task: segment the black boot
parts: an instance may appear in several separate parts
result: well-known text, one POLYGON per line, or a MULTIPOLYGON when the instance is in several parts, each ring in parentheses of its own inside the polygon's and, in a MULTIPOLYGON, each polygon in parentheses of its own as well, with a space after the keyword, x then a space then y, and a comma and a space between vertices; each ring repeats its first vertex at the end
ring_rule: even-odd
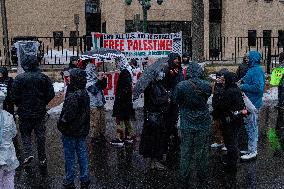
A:
POLYGON ((71 184, 63 184, 63 188, 66 189, 76 189, 75 184, 73 183, 69 183, 71 184))
POLYGON ((39 166, 40 174, 44 177, 46 177, 48 175, 47 164, 46 159, 42 161, 40 161, 39 166))
POLYGON ((81 182, 81 189, 89 189, 90 181, 86 181, 88 182, 81 182))

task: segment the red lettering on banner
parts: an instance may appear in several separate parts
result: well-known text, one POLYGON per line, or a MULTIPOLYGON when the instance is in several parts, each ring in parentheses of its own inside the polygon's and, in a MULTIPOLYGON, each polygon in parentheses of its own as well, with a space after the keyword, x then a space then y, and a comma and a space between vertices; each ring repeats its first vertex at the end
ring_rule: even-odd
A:
POLYGON ((142 40, 138 40, 139 46, 139 50, 141 50, 139 51, 144 50, 142 46, 142 42, 144 42, 142 40))
POLYGON ((133 40, 134 42, 133 49, 134 51, 139 49, 138 45, 139 46, 138 40, 133 40))
POLYGON ((154 46, 154 48, 152 49, 157 50, 157 40, 153 40, 154 46))
POLYGON ((127 40, 128 45, 128 49, 129 51, 132 50, 133 42, 132 40, 127 40))
POLYGON ((168 50, 171 51, 172 49, 172 40, 166 40, 166 49, 164 50, 168 50))
POLYGON ((165 40, 160 40, 158 44, 159 44, 159 45, 158 49, 161 50, 165 50, 165 40))
POLYGON ((114 42, 115 41, 111 40, 109 42, 109 48, 114 49, 114 42))
POLYGON ((108 91, 112 89, 113 88, 112 81, 112 75, 113 74, 109 73, 107 75, 107 86, 105 90, 104 88, 104 95, 108 95, 108 91))
POLYGON ((152 40, 148 40, 148 50, 152 50, 153 48, 152 42, 154 42, 152 40))
POLYGON ((120 43, 119 48, 120 46, 119 50, 121 51, 124 51, 124 40, 120 40, 120 41, 119 45, 120 43))
POLYGON ((104 40, 104 45, 103 43, 104 47, 105 48, 109 48, 108 43, 109 45, 109 40, 104 40))
POLYGON ((114 49, 119 49, 119 40, 114 40, 114 45, 115 43, 114 47, 115 45, 114 49))
POLYGON ((146 52, 148 49, 148 45, 147 40, 143 40, 143 47, 146 52))

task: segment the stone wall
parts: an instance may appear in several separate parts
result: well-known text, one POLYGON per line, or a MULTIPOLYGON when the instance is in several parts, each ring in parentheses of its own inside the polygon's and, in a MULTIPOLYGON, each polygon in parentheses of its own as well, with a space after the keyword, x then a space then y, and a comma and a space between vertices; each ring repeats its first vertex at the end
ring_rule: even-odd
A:
MULTIPOLYGON (((47 0, 35 0, 37 1, 29 0, 7 0, 6 3, 8 25, 9 33, 9 37, 30 35, 34 36, 47 37, 53 36, 53 31, 63 31, 64 36, 69 36, 70 31, 75 31, 74 14, 79 14, 80 20, 79 31, 81 35, 85 34, 85 0, 47 0)), ((2 46, 2 40, 0 40, 0 46, 2 46)), ((0 35, 2 39, 2 31, 0 35)), ((1 32, 2 30, 2 24, 1 26, 1 32)))

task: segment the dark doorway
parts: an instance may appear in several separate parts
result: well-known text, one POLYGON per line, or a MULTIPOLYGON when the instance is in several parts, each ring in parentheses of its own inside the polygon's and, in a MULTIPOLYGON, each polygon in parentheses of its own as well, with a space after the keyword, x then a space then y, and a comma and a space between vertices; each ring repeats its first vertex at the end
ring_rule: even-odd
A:
POLYGON ((210 0, 209 3, 209 58, 212 58, 219 59, 221 54, 221 59, 222 57, 222 39, 221 34, 222 14, 222 1, 220 0, 210 0))
POLYGON ((86 0, 85 8, 86 26, 86 35, 89 36, 91 35, 91 32, 101 32, 101 15, 100 4, 100 0, 86 0))

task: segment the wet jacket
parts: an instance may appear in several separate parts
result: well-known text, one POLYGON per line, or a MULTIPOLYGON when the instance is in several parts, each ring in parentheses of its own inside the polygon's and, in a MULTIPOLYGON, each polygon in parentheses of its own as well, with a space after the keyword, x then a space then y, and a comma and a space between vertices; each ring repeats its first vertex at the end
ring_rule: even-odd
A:
POLYGON ((237 75, 231 72, 225 74, 225 86, 222 94, 220 94, 220 99, 217 101, 213 101, 212 104, 213 107, 216 112, 215 111, 215 116, 222 120, 223 123, 228 124, 228 120, 231 120, 232 123, 236 123, 238 124, 242 123, 243 119, 241 115, 235 116, 234 117, 233 112, 242 110, 246 107, 245 106, 243 99, 241 90, 239 88, 236 84, 237 79, 237 75), (231 119, 225 119, 229 117, 231 119))
POLYGON ((113 112, 112 116, 115 117, 120 120, 128 120, 132 118, 135 118, 135 111, 133 107, 132 96, 132 78, 130 72, 126 69, 124 69, 120 72, 119 77, 117 83, 116 90, 115 99, 113 107, 113 112))
POLYGON ((170 69, 171 70, 175 68, 174 62, 173 62, 176 58, 180 58, 179 54, 175 53, 172 53, 169 55, 168 66, 169 64, 168 69, 166 72, 165 82, 165 86, 168 91, 173 92, 175 88, 178 83, 184 80, 183 70, 181 66, 180 64, 178 68, 178 73, 173 75, 173 74, 170 73, 170 69))
POLYGON ((207 104, 208 99, 211 94, 211 87, 208 81, 201 79, 203 76, 203 72, 202 68, 197 63, 192 66, 187 68, 187 76, 188 80, 180 82, 177 86, 174 93, 174 102, 179 105, 181 119, 180 128, 186 130, 196 131, 200 130, 205 131, 209 130, 209 128, 211 121, 209 112, 209 108, 207 104))
POLYGON ((24 73, 18 75, 15 79, 12 88, 12 99, 15 103, 18 108, 17 114, 22 118, 38 118, 43 117, 46 113, 46 107, 49 102, 53 99, 55 95, 53 86, 51 81, 49 77, 40 72, 38 68, 37 55, 27 55, 21 63, 21 65, 25 71, 24 73))
POLYGON ((3 67, 0 67, 0 73, 2 73, 3 77, 0 78, 0 86, 1 90, 5 90, 7 95, 3 103, 3 109, 7 111, 12 114, 14 114, 14 104, 11 98, 11 91, 13 82, 13 78, 9 77, 8 76, 8 72, 7 68, 3 67))
POLYGON ((144 93, 144 111, 149 112, 158 112, 163 113, 161 112, 166 112, 169 107, 169 96, 164 86, 163 85, 162 81, 152 81, 145 90, 144 93))
POLYGON ((105 104, 106 103, 103 91, 107 86, 107 80, 105 77, 103 80, 99 80, 97 77, 97 73, 96 68, 94 64, 88 64, 85 69, 87 76, 87 81, 86 88, 88 92, 90 99, 90 104, 91 108, 99 107, 103 107, 105 104))
POLYGON ((249 69, 246 75, 242 78, 242 82, 241 89, 247 96, 256 108, 259 109, 262 105, 262 99, 264 91, 265 83, 265 76, 263 71, 260 65, 261 58, 261 54, 259 52, 255 51, 250 51, 249 54, 249 69))
POLYGON ((0 110, 0 169, 6 171, 10 171, 14 170, 19 166, 19 162, 17 159, 12 139, 16 136, 17 131, 16 124, 15 124, 13 116, 9 113, 3 110, 0 110))
POLYGON ((90 99, 88 94, 85 88, 87 80, 86 79, 86 72, 76 68, 71 70, 70 71, 70 84, 69 84, 72 88, 66 96, 64 102, 61 114, 58 123, 58 128, 61 133, 66 136, 73 137, 85 137, 88 135, 90 127, 90 99))

